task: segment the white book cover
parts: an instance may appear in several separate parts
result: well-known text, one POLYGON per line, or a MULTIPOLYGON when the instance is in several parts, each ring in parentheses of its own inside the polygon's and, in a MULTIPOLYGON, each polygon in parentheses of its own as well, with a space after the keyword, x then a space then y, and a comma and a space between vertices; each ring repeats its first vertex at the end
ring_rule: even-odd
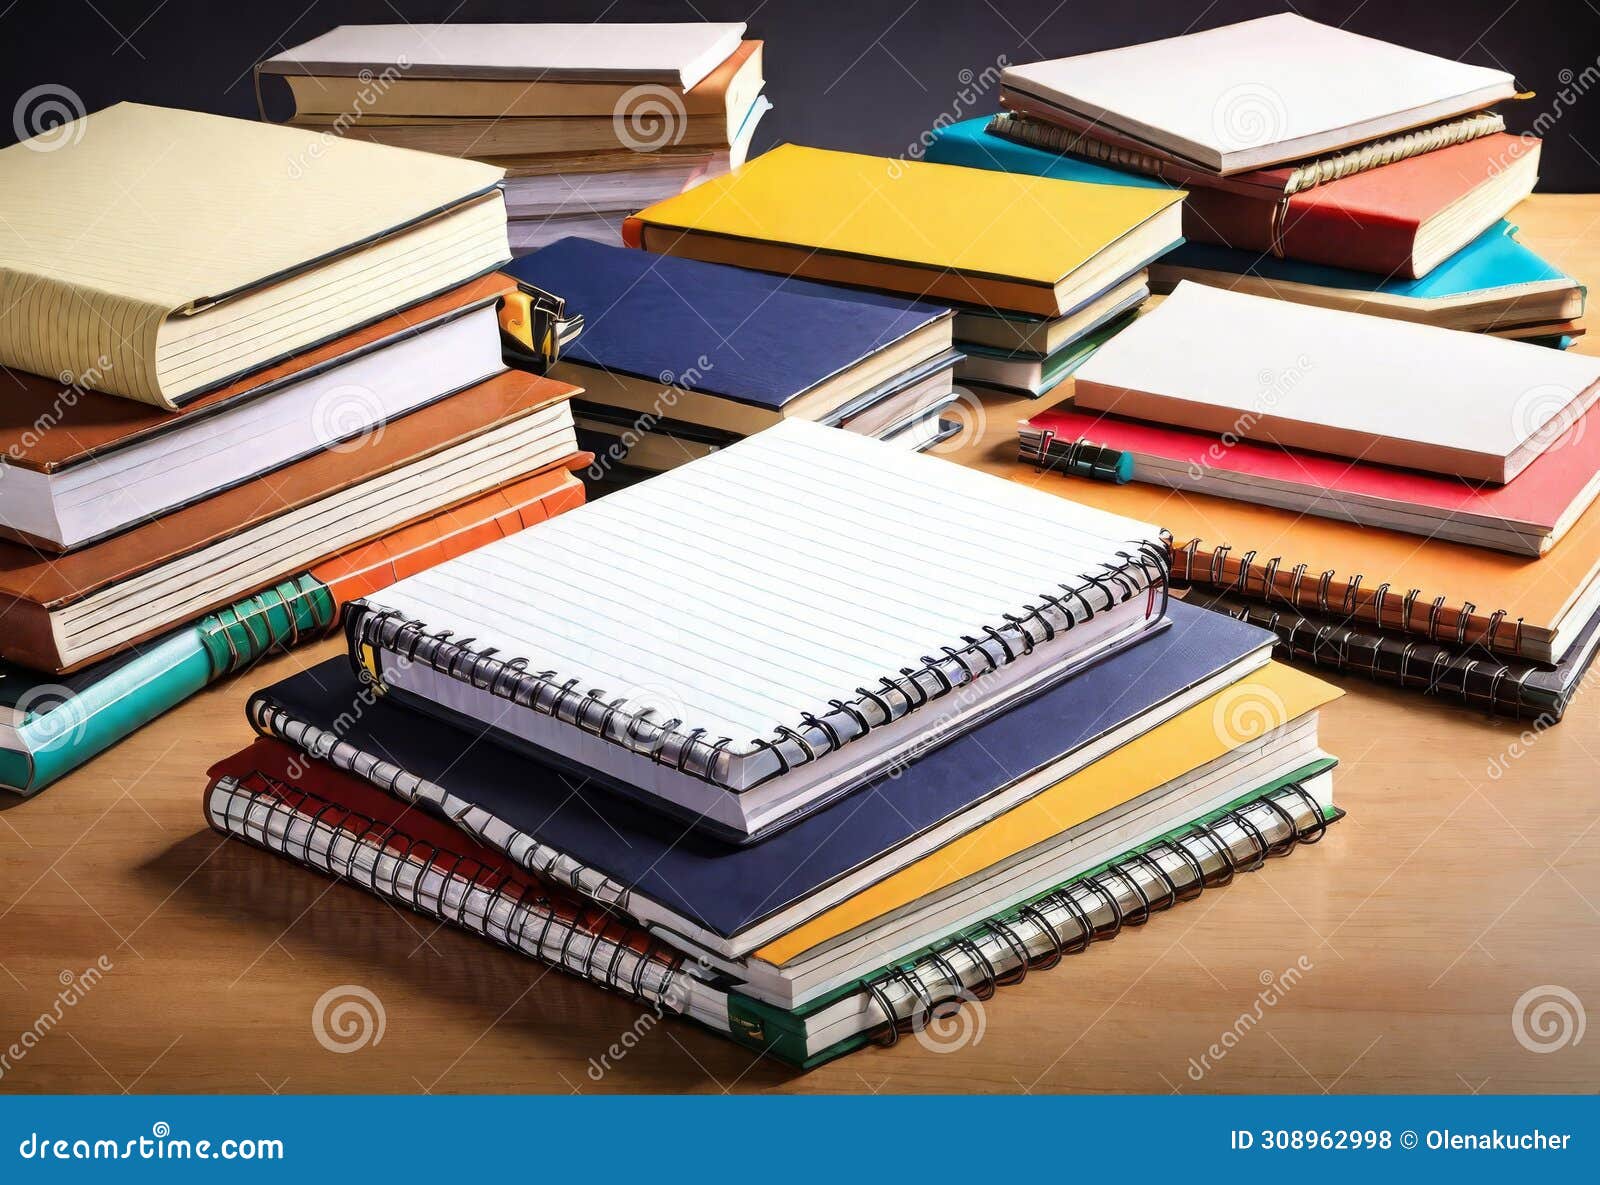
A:
POLYGON ((1223 173, 1238 172, 1296 160, 1476 110, 1516 93, 1511 74, 1412 50, 1286 13, 1144 44, 1012 67, 1004 71, 1004 85, 1223 173))
POLYGON ((737 50, 746 28, 744 23, 687 22, 650 24, 632 23, 379 24, 342 26, 263 62, 258 69, 268 74, 355 75, 362 69, 394 68, 402 78, 463 79, 523 79, 531 81, 625 81, 654 82, 688 90, 737 50))
POLYGON ((1172 294, 1101 348, 1076 374, 1076 406, 1192 429, 1233 436, 1484 481, 1507 481, 1573 424, 1600 394, 1600 359, 1483 335, 1255 296, 1184 281, 1172 294))

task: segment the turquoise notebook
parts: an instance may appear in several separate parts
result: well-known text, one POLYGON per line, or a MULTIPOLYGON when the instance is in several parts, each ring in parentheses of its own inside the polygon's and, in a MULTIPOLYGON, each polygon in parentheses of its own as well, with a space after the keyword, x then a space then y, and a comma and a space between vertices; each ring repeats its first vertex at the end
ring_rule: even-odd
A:
POLYGON ((991 117, 984 116, 932 129, 932 142, 925 151, 924 159, 931 162, 1090 183, 1161 189, 1172 188, 1159 180, 1110 168, 1082 159, 1050 152, 986 133, 991 117))
POLYGON ((216 680, 248 665, 271 649, 329 628, 337 610, 329 589, 311 575, 302 575, 209 615, 138 650, 130 651, 71 675, 49 675, 0 661, 0 788, 26 795, 36 793, 159 715, 165 713, 216 680))

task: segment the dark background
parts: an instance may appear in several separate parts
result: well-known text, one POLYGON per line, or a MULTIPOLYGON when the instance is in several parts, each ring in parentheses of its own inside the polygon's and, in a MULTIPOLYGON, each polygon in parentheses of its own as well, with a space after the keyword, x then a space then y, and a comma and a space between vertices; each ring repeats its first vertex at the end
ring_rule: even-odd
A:
POLYGON ((765 39, 768 94, 776 106, 757 135, 756 150, 786 141, 899 155, 939 114, 987 114, 997 103, 991 88, 969 107, 957 98, 968 80, 981 79, 1002 53, 1012 63, 1125 45, 1293 8, 1309 17, 1449 57, 1508 70, 1538 97, 1512 107, 1512 131, 1523 130, 1541 112, 1560 112, 1545 141, 1541 190, 1600 192, 1600 0, 1294 0, 977 0, 619 0, 615 3, 511 0, 238 0, 0 0, 0 145, 13 142, 16 101, 41 83, 69 87, 90 111, 124 99, 243 115, 256 113, 250 69, 256 61, 344 23, 415 21, 747 20, 751 36, 765 39))

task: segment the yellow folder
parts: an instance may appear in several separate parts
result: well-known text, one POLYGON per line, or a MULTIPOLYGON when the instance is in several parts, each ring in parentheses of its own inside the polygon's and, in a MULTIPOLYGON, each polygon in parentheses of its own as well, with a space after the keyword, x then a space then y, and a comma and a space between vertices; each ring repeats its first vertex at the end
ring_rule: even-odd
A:
POLYGON ((1201 766, 1272 729, 1283 725, 1343 695, 1335 686, 1279 663, 1271 663, 1003 814, 757 950, 753 956, 778 966, 817 946, 919 898, 945 888, 1201 766))

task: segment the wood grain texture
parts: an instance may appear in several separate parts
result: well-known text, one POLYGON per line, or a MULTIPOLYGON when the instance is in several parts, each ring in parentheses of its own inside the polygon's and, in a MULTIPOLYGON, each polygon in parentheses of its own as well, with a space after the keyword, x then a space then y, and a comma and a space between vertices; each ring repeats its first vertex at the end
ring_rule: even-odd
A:
MULTIPOLYGON (((1351 815, 1322 842, 998 994, 940 1054, 908 1038, 893 1050, 868 1050, 803 1076, 767 1063, 685 1023, 657 1018, 579 982, 213 835, 200 817, 204 768, 250 738, 241 710, 248 691, 336 652, 331 639, 208 691, 36 799, 0 809, 0 1051, 47 1012, 53 1021, 23 1057, 0 1062, 0 1091, 231 1091, 753 1091, 1542 1091, 1590 1089, 1600 1076, 1600 1039, 1533 1053, 1517 1040, 1512 1013, 1523 993, 1553 984, 1600 1011, 1600 694, 1582 693, 1560 727, 1525 736, 1520 725, 1347 678, 1347 695, 1324 712, 1324 745, 1343 759, 1336 793, 1351 815), (311 1019, 319 997, 339 985, 360 985, 382 1002, 382 1038, 348 1054, 318 1044, 311 1019), (98 985, 54 1020, 62 972, 81 971, 103 956, 113 965, 98 985), (1306 959, 1310 966, 1276 1004, 1257 1008, 1264 980, 1306 959), (628 1032, 631 1049, 606 1069, 599 1059, 628 1032)), ((1600 196, 1538 196, 1517 209, 1523 240, 1578 276, 1600 276, 1600 196)), ((1027 481, 1033 472, 1013 461, 1016 420, 1037 405, 995 401, 961 459, 1027 481)))

